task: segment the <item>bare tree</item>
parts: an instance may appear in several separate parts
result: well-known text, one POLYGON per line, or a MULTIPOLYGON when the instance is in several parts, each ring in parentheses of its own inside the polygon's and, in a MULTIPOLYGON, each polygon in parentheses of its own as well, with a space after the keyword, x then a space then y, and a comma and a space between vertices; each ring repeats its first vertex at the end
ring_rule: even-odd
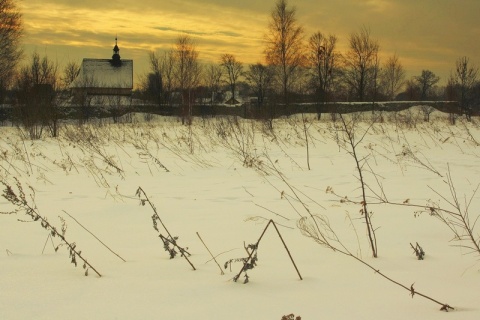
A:
POLYGON ((71 61, 70 61, 65 66, 63 70, 63 75, 61 79, 63 88, 68 89, 70 86, 78 76, 80 72, 81 68, 79 64, 77 62, 71 61))
POLYGON ((90 94, 89 92, 91 88, 95 88, 100 86, 100 84, 96 78, 94 73, 87 72, 81 70, 77 78, 73 81, 71 85, 72 89, 72 101, 75 106, 79 107, 79 111, 80 113, 78 119, 80 125, 85 124, 90 119, 92 111, 92 107, 95 103, 94 95, 90 94))
POLYGON ((173 50, 170 50, 163 53, 163 55, 159 58, 160 62, 160 69, 162 80, 163 99, 166 103, 171 104, 172 102, 172 92, 174 88, 175 84, 175 77, 174 73, 175 65, 175 59, 173 50))
POLYGON ((152 50, 149 54, 149 70, 145 76, 140 80, 141 86, 140 84, 141 89, 144 94, 146 99, 160 106, 162 104, 163 100, 162 62, 159 56, 152 50))
POLYGON ((441 79, 432 72, 433 71, 427 70, 422 70, 422 72, 420 76, 415 76, 414 79, 415 81, 418 85, 420 89, 421 96, 421 100, 423 101, 427 99, 429 97, 434 85, 441 79))
POLYGON ((160 53, 152 51, 148 54, 149 69, 146 73, 140 76, 139 81, 139 88, 145 99, 154 103, 160 106, 164 104, 171 105, 173 102, 173 92, 177 84, 177 75, 176 64, 177 58, 174 49, 161 52, 160 53))
POLYGON ((187 35, 183 35, 178 38, 173 50, 174 66, 174 76, 176 81, 177 87, 181 94, 182 124, 185 124, 185 120, 189 124, 191 123, 192 107, 194 98, 193 94, 193 90, 198 84, 200 80, 201 68, 197 58, 199 54, 196 48, 196 46, 191 37, 187 35))
MULTIPOLYGON (((376 100, 377 102, 378 96, 379 81, 380 69, 380 59, 377 51, 375 54, 373 69, 373 78, 372 82, 373 86, 371 93, 371 99, 373 103, 373 108, 375 105, 376 100)), ((372 111, 374 112, 374 108, 372 111)))
POLYGON ((257 97, 257 101, 258 105, 263 105, 268 92, 271 87, 273 76, 273 71, 270 66, 266 66, 260 63, 249 65, 249 70, 245 74, 246 79, 255 92, 257 97))
POLYGON ((239 78, 243 73, 243 66, 241 62, 237 60, 235 56, 231 54, 223 54, 221 57, 221 66, 225 69, 226 81, 228 83, 232 96, 230 102, 231 104, 235 104, 235 94, 237 82, 239 78))
POLYGON ((23 34, 23 29, 22 16, 18 8, 15 0, 0 0, 0 104, 4 101, 6 90, 12 83, 16 68, 22 56, 22 50, 20 46, 20 40, 23 34))
POLYGON ((216 64, 211 64, 206 68, 205 75, 205 83, 211 94, 211 96, 210 101, 212 105, 215 99, 215 96, 218 92, 220 88, 220 83, 223 73, 221 66, 216 64))
POLYGON ((118 95, 110 95, 102 98, 102 106, 106 106, 109 114, 111 117, 114 123, 125 123, 132 122, 132 117, 131 113, 127 114, 128 107, 132 102, 122 96, 118 95))
POLYGON ((17 98, 19 102, 18 111, 19 118, 24 126, 28 131, 31 139, 37 139, 41 138, 44 126, 48 126, 51 130, 53 136, 57 136, 58 122, 58 116, 55 104, 55 94, 57 87, 57 64, 52 61, 46 56, 42 58, 35 51, 32 55, 31 63, 21 68, 16 84, 17 98))
POLYGON ((378 41, 371 38, 370 30, 364 27, 359 32, 355 32, 350 35, 349 42, 349 49, 346 54, 344 60, 346 68, 345 73, 345 79, 358 100, 364 102, 367 98, 367 91, 374 86, 375 76, 378 69, 378 58, 379 46, 378 41))
POLYGON ((405 94, 405 99, 411 101, 416 101, 420 100, 421 92, 420 93, 420 88, 416 81, 415 82, 415 77, 405 81, 405 89, 404 96, 405 94))
POLYGON ((271 17, 267 33, 264 37, 266 44, 265 55, 267 63, 274 66, 278 69, 279 80, 281 84, 283 97, 286 103, 288 103, 288 93, 293 87, 296 80, 296 76, 305 60, 303 38, 304 40, 304 29, 299 25, 295 16, 296 12, 296 8, 289 8, 287 0, 277 0, 274 8, 271 13, 271 17))
MULTIPOLYGON (((458 98, 455 81, 453 77, 453 75, 451 75, 448 80, 447 84, 444 91, 444 95, 447 101, 456 101, 458 98)), ((455 110, 450 110, 449 115, 449 120, 451 125, 455 125, 456 121, 456 115, 455 110)))
POLYGON ((389 100, 392 102, 405 84, 405 71, 403 66, 400 62, 398 57, 395 53, 394 55, 388 58, 384 64, 380 76, 380 80, 384 93, 389 100))
POLYGON ((63 73, 60 77, 57 88, 57 92, 56 96, 55 103, 57 107, 64 107, 72 103, 72 92, 71 87, 74 82, 80 74, 81 68, 77 62, 71 61, 64 66, 63 73))
POLYGON ((458 93, 460 100, 459 102, 463 112, 467 115, 467 119, 471 119, 471 99, 472 91, 477 81, 478 68, 470 63, 469 58, 465 57, 458 58, 456 62, 456 67, 455 71, 453 75, 453 79, 455 84, 458 89, 458 93))
POLYGON ((319 99, 319 102, 325 102, 329 101, 329 97, 332 87, 335 75, 334 71, 337 66, 339 56, 336 50, 337 37, 333 35, 325 36, 320 32, 316 32, 309 38, 308 47, 308 53, 307 57, 311 73, 313 87, 319 99))

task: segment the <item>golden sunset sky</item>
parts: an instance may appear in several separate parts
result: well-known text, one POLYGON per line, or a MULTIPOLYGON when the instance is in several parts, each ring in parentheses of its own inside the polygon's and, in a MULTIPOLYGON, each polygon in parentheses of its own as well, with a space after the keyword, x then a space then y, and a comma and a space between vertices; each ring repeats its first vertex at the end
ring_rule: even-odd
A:
MULTIPOLYGON (((222 53, 232 53, 244 64, 263 62, 263 40, 275 0, 58 0, 19 0, 19 7, 23 15, 25 27, 24 47, 27 57, 35 50, 57 61, 61 68, 66 62, 73 61, 80 63, 83 58, 110 58, 116 34, 122 59, 134 59, 135 77, 147 71, 148 52, 171 48, 178 36, 184 33, 190 34, 195 39, 202 62, 217 61, 222 53)), ((296 7, 298 22, 304 27, 306 38, 316 31, 337 36, 339 52, 345 52, 348 45, 348 36, 364 26, 370 29, 372 37, 379 41, 382 59, 397 53, 409 76, 419 75, 422 69, 429 69, 441 77, 444 84, 454 67, 457 58, 467 56, 476 66, 480 66, 480 0, 290 0, 288 5, 296 7)))

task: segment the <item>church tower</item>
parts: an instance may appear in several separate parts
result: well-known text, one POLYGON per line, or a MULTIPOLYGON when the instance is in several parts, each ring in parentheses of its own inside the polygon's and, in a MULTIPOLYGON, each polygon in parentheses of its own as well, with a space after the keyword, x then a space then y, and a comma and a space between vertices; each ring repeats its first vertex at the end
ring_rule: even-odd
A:
POLYGON ((120 67, 122 64, 122 62, 120 58, 119 52, 120 50, 117 43, 118 40, 116 36, 115 41, 115 45, 113 49, 114 54, 113 54, 111 62, 112 65, 116 67, 120 67))
POLYGON ((94 59, 84 58, 82 64, 79 75, 71 84, 74 105, 85 103, 85 94, 89 99, 89 105, 94 106, 130 106, 132 101, 133 79, 133 60, 129 59, 121 59, 119 52, 118 39, 116 36, 111 58, 101 59, 94 59))

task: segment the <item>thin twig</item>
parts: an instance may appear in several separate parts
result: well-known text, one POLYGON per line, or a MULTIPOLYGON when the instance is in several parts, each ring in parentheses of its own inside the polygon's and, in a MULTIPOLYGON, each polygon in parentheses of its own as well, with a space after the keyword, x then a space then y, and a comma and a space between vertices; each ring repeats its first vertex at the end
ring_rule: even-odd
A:
POLYGON ((25 139, 22 139, 23 144, 25 152, 28 162, 28 163, 30 167, 31 174, 33 174, 33 170, 31 162, 29 157, 28 152, 26 148, 25 141, 25 139))
POLYGON ((248 266, 254 254, 258 249, 259 244, 260 242, 267 230, 270 225, 273 224, 286 250, 295 268, 300 279, 301 280, 303 280, 293 259, 278 229, 275 225, 275 223, 273 220, 269 220, 269 221, 266 226, 262 232, 253 249, 249 252, 247 248, 245 247, 246 251, 247 249, 248 256, 244 261, 244 263, 241 269, 237 275, 233 278, 235 282, 238 279, 242 273, 247 271, 248 270, 248 266))
POLYGON ((115 255, 124 262, 126 262, 126 260, 116 253, 110 248, 102 241, 90 231, 84 226, 75 218, 66 211, 64 210, 62 211, 66 214, 71 218, 86 231, 90 234, 98 241, 107 249, 112 253, 115 255))
POLYGON ((196 233, 198 237, 209 253, 219 268, 221 272, 221 275, 224 275, 224 273, 221 267, 214 256, 213 255, 203 240, 198 232, 196 232, 196 233))
MULTIPOLYGON (((220 253, 213 257, 215 259, 224 254, 235 250, 238 250, 238 248, 233 248, 235 249, 231 249, 220 253)), ((207 261, 206 260, 205 264, 213 260, 214 259, 211 259, 207 261)))
POLYGON ((254 204, 257 206, 270 212, 288 221, 290 221, 290 219, 286 218, 286 217, 275 212, 269 209, 257 204, 254 204))
MULTIPOLYGON (((328 224, 323 223, 322 226, 327 230, 323 230, 317 227, 311 228, 308 225, 306 218, 299 220, 298 225, 303 234, 308 237, 311 238, 322 245, 334 251, 354 259, 384 278, 385 279, 409 291, 413 298, 415 294, 425 298, 440 305, 442 311, 454 310, 454 308, 433 298, 417 291, 413 288, 413 284, 409 287, 394 280, 383 273, 378 269, 374 268, 372 265, 360 258, 354 255, 343 245, 336 235, 334 241, 341 245, 343 249, 339 248, 330 242, 324 232, 335 234, 328 224)), ((320 218, 312 215, 310 218, 315 220, 320 218)), ((314 225, 318 227, 318 224, 314 225)))
POLYGON ((45 249, 47 245, 49 239, 50 239, 54 250, 56 251, 55 248, 56 250, 54 243, 53 244, 53 239, 51 238, 51 234, 48 234, 47 238, 42 251, 42 254, 44 254, 45 249))

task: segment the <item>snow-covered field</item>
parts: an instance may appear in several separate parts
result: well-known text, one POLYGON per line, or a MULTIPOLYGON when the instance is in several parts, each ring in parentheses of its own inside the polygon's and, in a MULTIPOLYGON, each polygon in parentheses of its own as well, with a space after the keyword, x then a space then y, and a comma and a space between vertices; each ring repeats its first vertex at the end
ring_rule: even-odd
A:
MULTIPOLYGON (((454 211, 448 180, 449 173, 462 210, 467 206, 472 224, 479 215, 480 196, 474 193, 480 180, 480 127, 478 118, 469 123, 459 118, 455 126, 449 124, 447 115, 434 113, 429 123, 424 122, 418 109, 387 114, 371 126, 371 113, 354 114, 356 150, 368 188, 366 192, 378 248, 378 258, 373 258, 361 209, 361 190, 356 165, 340 121, 332 122, 329 114, 318 121, 308 117, 305 127, 300 116, 276 120, 271 132, 264 123, 231 118, 195 119, 191 127, 182 126, 178 119, 159 117, 144 123, 140 114, 134 124, 63 125, 59 137, 33 141, 22 138, 26 133, 12 127, 0 127, 0 173, 2 192, 8 185, 19 196, 18 183, 23 188, 27 202, 61 232, 63 218, 67 227, 65 236, 99 273, 101 278, 89 267, 87 278, 79 257, 75 268, 65 245, 54 251, 61 242, 23 211, 0 215, 0 319, 280 319, 289 313, 308 319, 479 319, 480 265, 479 254, 462 246, 473 246, 471 241, 452 241, 454 233, 436 217, 422 210, 422 206, 437 206, 454 211), (243 285, 244 274, 235 282, 231 279, 240 272, 243 264, 235 261, 225 270, 223 264, 231 259, 248 257, 244 246, 256 243, 271 218, 275 222, 303 280, 299 276, 273 225, 269 226, 259 244, 257 266, 248 272, 249 282, 243 285), (314 215, 329 225, 320 226, 320 232, 334 231, 338 239, 328 238, 329 244, 351 254, 346 255, 306 237, 297 224, 302 217, 311 223, 314 215), (168 235, 157 219, 159 233, 153 227, 152 216, 156 212, 172 236, 178 236, 177 243, 191 254, 188 258, 196 270, 179 254, 172 260, 164 249, 158 234, 168 235), (439 311, 441 306, 385 279, 374 269, 405 286, 455 308, 449 312, 439 311), (425 260, 418 260, 410 245, 417 243, 425 250, 425 260), (224 276, 198 236, 199 234, 224 271, 224 276), (396 204, 378 204, 378 197, 396 204), (354 257, 360 258, 374 268, 369 268, 354 257)), ((17 209, 2 196, 0 200, 0 211, 7 212, 17 209)), ((479 226, 472 226, 474 238, 479 239, 479 226)))

